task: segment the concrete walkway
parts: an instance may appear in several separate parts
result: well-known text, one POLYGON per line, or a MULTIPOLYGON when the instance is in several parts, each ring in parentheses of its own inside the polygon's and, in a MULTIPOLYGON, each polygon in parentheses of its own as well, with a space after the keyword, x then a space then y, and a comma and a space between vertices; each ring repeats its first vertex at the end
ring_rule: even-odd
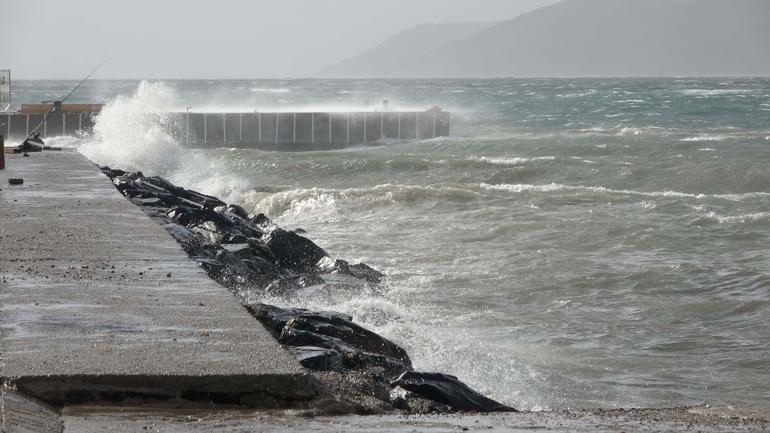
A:
POLYGON ((57 405, 76 401, 105 400, 119 401, 128 398, 176 398, 246 402, 261 407, 283 406, 313 396, 305 371, 236 300, 227 290, 211 280, 162 227, 122 196, 96 166, 74 151, 33 153, 29 158, 7 155, 6 170, 0 174, 0 377, 23 393, 57 405), (7 178, 24 178, 23 186, 10 186, 7 178))

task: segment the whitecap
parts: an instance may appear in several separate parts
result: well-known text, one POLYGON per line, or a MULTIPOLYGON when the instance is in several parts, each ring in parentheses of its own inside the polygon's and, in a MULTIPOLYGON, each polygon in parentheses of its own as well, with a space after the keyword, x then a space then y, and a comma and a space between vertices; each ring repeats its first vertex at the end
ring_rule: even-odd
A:
POLYGON ((556 97, 561 98, 574 98, 585 97, 593 95, 599 92, 595 89, 589 89, 589 90, 582 92, 575 93, 563 94, 556 95, 556 97))
POLYGON ((523 165, 529 162, 536 161, 551 161, 557 159, 552 156, 545 156, 526 158, 528 157, 489 157, 483 156, 481 157, 474 157, 469 160, 471 160, 496 165, 501 165, 516 166, 523 165))
POLYGON ((623 127, 617 134, 617 136, 636 136, 641 135, 642 131, 638 128, 628 127, 623 127))
POLYGON ((737 95, 745 94, 750 93, 750 90, 742 89, 686 89, 681 91, 682 94, 689 96, 711 97, 714 96, 737 95))
POLYGON ((695 136, 687 137, 680 140, 682 142, 718 142, 725 141, 731 137, 724 135, 700 134, 695 136))
POLYGON ((649 191, 621 190, 598 186, 581 186, 567 185, 555 183, 545 184, 489 184, 483 183, 479 185, 482 189, 494 191, 503 191, 515 193, 532 192, 545 192, 568 191, 580 193, 598 193, 650 197, 704 199, 713 198, 737 201, 749 198, 764 197, 770 197, 770 193, 762 192, 755 192, 735 194, 698 194, 675 191, 649 191))
POLYGON ((250 91, 256 93, 290 93, 290 89, 286 88, 251 88, 250 91))
POLYGON ((427 200, 465 200, 472 199, 478 196, 479 192, 462 185, 445 185, 427 186, 396 184, 382 184, 371 187, 339 189, 321 188, 303 188, 291 189, 271 194, 259 193, 255 191, 239 200, 247 207, 274 217, 296 217, 300 215, 315 214, 326 212, 328 216, 333 216, 342 202, 355 202, 366 207, 375 207, 397 203, 409 203, 427 200))
POLYGON ((770 212, 760 212, 737 215, 720 215, 712 211, 705 214, 702 218, 716 222, 720 224, 743 224, 770 219, 770 212))

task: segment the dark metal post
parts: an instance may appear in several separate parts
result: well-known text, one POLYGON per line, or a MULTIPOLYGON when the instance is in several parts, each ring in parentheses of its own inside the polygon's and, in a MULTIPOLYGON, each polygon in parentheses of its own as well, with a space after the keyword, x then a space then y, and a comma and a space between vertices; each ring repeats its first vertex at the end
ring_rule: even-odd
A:
POLYGON ((5 168, 5 156, 4 143, 4 139, 3 135, 0 135, 0 170, 4 170, 5 168))

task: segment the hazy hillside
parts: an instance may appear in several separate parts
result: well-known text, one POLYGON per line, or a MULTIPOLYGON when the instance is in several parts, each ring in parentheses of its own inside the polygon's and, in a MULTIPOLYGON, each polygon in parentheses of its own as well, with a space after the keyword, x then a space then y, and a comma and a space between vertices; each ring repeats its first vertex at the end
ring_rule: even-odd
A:
POLYGON ((448 23, 446 24, 428 24, 420 25, 395 35, 381 44, 358 55, 334 65, 328 66, 319 73, 320 76, 345 78, 350 77, 374 77, 410 75, 410 68, 418 60, 449 42, 461 40, 490 27, 493 23, 448 23))
MULTIPOLYGON (((382 76, 440 77, 527 76, 613 76, 636 75, 770 75, 770 0, 566 0, 560 3, 534 11, 495 25, 465 38, 440 44, 432 39, 431 44, 439 46, 419 58, 405 59, 398 70, 382 76)), ((350 68, 348 76, 359 76, 360 69, 350 68)), ((411 45, 421 44, 419 38, 412 38, 411 45)), ((358 58, 353 58, 348 63, 354 66, 358 58)), ((401 45, 409 45, 402 38, 401 45)), ((396 55, 390 52, 391 61, 396 55)))

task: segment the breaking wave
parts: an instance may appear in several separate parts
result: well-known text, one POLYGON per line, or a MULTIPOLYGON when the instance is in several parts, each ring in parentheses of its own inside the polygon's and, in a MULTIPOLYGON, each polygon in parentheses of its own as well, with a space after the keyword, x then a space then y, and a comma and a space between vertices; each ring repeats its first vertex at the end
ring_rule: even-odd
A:
POLYGON ((624 195, 648 197, 664 197, 703 199, 712 198, 737 201, 759 197, 770 197, 770 193, 764 192, 754 192, 739 194, 698 194, 674 191, 654 191, 648 192, 631 190, 613 189, 605 187, 579 186, 573 186, 554 183, 538 185, 532 184, 490 184, 482 183, 480 188, 493 191, 503 191, 515 193, 532 192, 546 193, 550 192, 567 191, 582 193, 594 193, 624 195))
POLYGON ((483 156, 471 158, 470 160, 494 165, 513 166, 519 166, 535 161, 552 161, 557 158, 552 156, 529 157, 490 157, 483 156))
POLYGON ((729 139, 730 137, 723 135, 702 134, 697 136, 687 137, 682 139, 679 141, 686 142, 721 142, 729 139))
POLYGON ((716 96, 735 95, 739 95, 751 93, 751 90, 741 89, 686 89, 681 91, 681 93, 688 96, 711 97, 716 96))
POLYGON ((172 131, 176 128, 171 117, 161 113, 174 111, 177 99, 172 89, 165 84, 142 81, 133 95, 119 96, 104 106, 100 114, 96 116, 92 136, 79 146, 78 150, 92 161, 102 165, 119 166, 126 170, 142 170, 148 173, 163 174, 176 170, 182 157, 182 148, 173 138, 172 131))
POLYGON ((426 186, 390 184, 382 184, 371 187, 363 188, 335 189, 323 188, 294 189, 268 194, 253 192, 245 199, 246 206, 256 212, 263 212, 274 217, 295 217, 302 214, 325 212, 334 212, 344 203, 346 212, 351 212, 351 207, 356 206, 370 208, 399 204, 404 205, 425 201, 467 201, 478 197, 481 192, 458 185, 426 186))

